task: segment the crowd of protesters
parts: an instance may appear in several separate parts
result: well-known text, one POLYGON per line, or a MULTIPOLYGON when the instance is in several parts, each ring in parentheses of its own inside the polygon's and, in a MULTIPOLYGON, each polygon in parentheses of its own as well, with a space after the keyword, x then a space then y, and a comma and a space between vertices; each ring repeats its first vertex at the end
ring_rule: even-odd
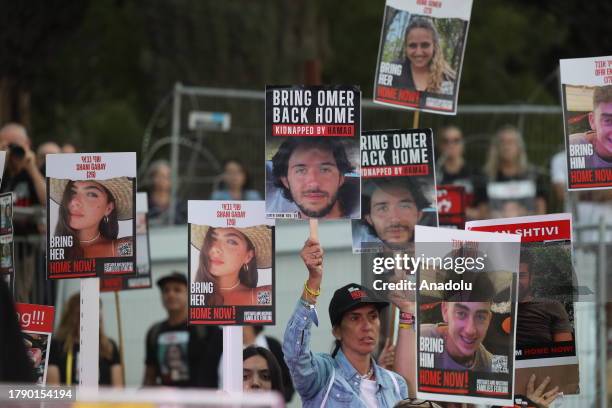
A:
MULTIPOLYGON (((396 345, 388 344, 377 354, 380 327, 379 312, 388 304, 375 301, 364 287, 354 283, 338 289, 334 295, 330 313, 336 345, 333 354, 315 355, 309 352, 308 341, 311 323, 316 323, 315 307, 323 274, 323 251, 318 241, 307 241, 301 253, 308 275, 305 287, 285 334, 286 339, 301 338, 297 344, 279 341, 262 333, 263 327, 246 327, 244 331, 244 366, 243 377, 245 390, 277 390, 289 402, 297 389, 304 406, 318 406, 334 399, 340 404, 351 399, 351 392, 330 394, 328 387, 357 378, 358 387, 353 390, 374 406, 394 406, 396 402, 414 396, 413 362, 410 357, 415 339, 412 324, 405 320, 396 345), (363 292, 359 302, 347 294, 355 290, 363 292)), ((466 217, 471 220, 545 213, 550 209, 549 198, 558 203, 565 198, 564 180, 558 175, 565 169, 564 154, 556 155, 551 162, 552 184, 546 172, 529 161, 523 137, 517 128, 505 125, 492 135, 488 153, 481 162, 465 159, 466 141, 461 128, 448 126, 437 131, 437 185, 461 185, 466 190, 466 217)), ((143 337, 146 352, 143 385, 156 385, 218 388, 220 383, 219 368, 222 352, 222 334, 218 327, 194 327, 187 324, 188 281, 184 274, 175 272, 156 281, 167 317, 153 325, 143 337)), ((47 154, 77 152, 73 144, 60 145, 52 141, 40 142, 35 150, 26 128, 14 122, 0 127, 0 149, 8 152, 0 191, 13 191, 15 207, 24 209, 46 206, 45 163, 47 154)), ((79 296, 73 296, 66 304, 51 350, 48 383, 71 384, 78 380, 69 373, 77 373, 71 355, 78 353, 79 296)), ((174 219, 169 219, 171 200, 171 168, 166 160, 157 160, 150 165, 141 186, 148 193, 151 224, 186 223, 185 204, 176 204, 174 219)), ((252 186, 247 168, 240 160, 233 158, 225 161, 210 199, 259 200, 263 196, 252 186)), ((8 319, 2 319, 1 342, 0 381, 32 381, 27 369, 28 360, 15 338, 20 330, 8 319)), ((117 386, 124 385, 117 344, 105 334, 100 324, 100 383, 117 386)), ((15 215, 14 225, 15 235, 43 235, 45 226, 44 218, 15 215)), ((17 301, 27 301, 34 270, 20 270, 15 297, 17 301)), ((3 286, 0 290, 1 315, 14 315, 13 297, 3 286)), ((551 399, 543 396, 545 387, 534 388, 534 379, 530 383, 532 397, 546 407, 551 399)), ((400 302, 396 304, 409 321, 414 312, 412 304, 400 302)), ((397 406, 411 406, 409 399, 397 406)))

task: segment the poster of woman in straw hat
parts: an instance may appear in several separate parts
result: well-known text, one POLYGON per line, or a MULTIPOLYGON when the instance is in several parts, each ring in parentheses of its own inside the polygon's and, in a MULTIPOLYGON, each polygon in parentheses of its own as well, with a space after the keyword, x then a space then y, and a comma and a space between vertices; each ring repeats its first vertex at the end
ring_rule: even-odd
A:
POLYGON ((100 291, 115 291, 152 288, 150 246, 149 237, 148 214, 148 201, 146 192, 136 192, 136 232, 135 236, 136 244, 136 266, 137 274, 134 276, 114 276, 102 279, 100 282, 100 291))
POLYGON ((265 203, 261 201, 188 201, 190 302, 189 323, 194 324, 213 324, 234 325, 257 324, 274 324, 274 221, 265 217, 265 203))
POLYGON ((46 171, 47 181, 47 277, 53 279, 131 275, 135 273, 135 192, 136 158, 135 153, 84 153, 80 154, 62 154, 48 155, 46 171))

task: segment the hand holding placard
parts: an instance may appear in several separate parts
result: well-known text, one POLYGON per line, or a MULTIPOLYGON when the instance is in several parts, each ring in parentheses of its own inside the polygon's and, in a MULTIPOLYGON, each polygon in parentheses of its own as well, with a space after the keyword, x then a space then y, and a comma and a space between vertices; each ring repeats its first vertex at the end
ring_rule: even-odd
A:
POLYGON ((320 289, 320 285, 322 280, 323 266, 323 250, 318 241, 314 240, 310 237, 305 243, 300 255, 309 273, 308 278, 306 281, 302 297, 306 301, 313 304, 316 302, 320 289))

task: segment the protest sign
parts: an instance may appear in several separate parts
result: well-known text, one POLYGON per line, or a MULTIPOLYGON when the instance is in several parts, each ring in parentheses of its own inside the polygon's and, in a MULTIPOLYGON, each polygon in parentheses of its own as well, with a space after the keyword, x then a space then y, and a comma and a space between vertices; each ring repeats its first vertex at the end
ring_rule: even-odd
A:
POLYGON ((136 196, 136 261, 137 275, 134 277, 129 276, 125 277, 115 277, 105 278, 100 281, 100 291, 111 291, 152 288, 150 247, 148 217, 148 201, 146 192, 138 192, 136 196))
POLYGON ((417 271, 417 397, 432 400, 465 403, 504 405, 512 404, 514 388, 514 370, 516 291, 521 236, 416 226, 415 257, 410 261, 419 263, 413 269, 417 271))
POLYGON ((135 271, 136 254, 135 229, 135 193, 136 153, 80 153, 78 154, 49 154, 46 159, 47 193, 47 278, 52 279, 133 275, 135 271))
POLYGON ((416 109, 428 112, 454 115, 457 111, 458 91, 472 5, 472 0, 387 0, 383 19, 374 87, 373 102, 408 109, 416 109))
POLYGON ((5 166, 6 155, 6 151, 0 151, 0 183, 1 185, 5 166))
POLYGON ((361 93, 358 87, 337 85, 333 86, 266 86, 266 216, 270 218, 360 218, 359 136, 361 131, 361 93))
POLYGON ((52 333, 54 320, 54 307, 43 305, 16 303, 16 309, 23 338, 25 343, 28 355, 32 362, 37 384, 42 385, 46 385, 46 380, 52 333))
POLYGON ((0 275, 8 275, 3 277, 10 287, 13 283, 14 267, 14 256, 13 209, 13 196, 12 192, 0 194, 0 275))
POLYGON ((188 205, 189 239, 189 324, 231 325, 249 325, 274 324, 275 320, 274 234, 274 221, 265 217, 265 203, 261 201, 195 201, 189 200, 188 205))
POLYGON ((552 378, 548 389, 558 386, 561 393, 568 394, 577 394, 579 385, 578 358, 576 353, 575 332, 574 295, 576 291, 575 277, 573 273, 571 254, 571 214, 553 214, 547 215, 476 221, 466 222, 466 229, 474 231, 482 231, 517 234, 522 236, 520 260, 516 344, 516 390, 517 398, 526 398, 526 386, 532 373, 541 379, 548 377, 552 378))
POLYGON ((414 225, 437 226, 438 221, 436 212, 435 181, 433 146, 433 138, 431 129, 395 129, 393 130, 369 131, 363 133, 360 138, 362 187, 361 202, 361 220, 352 220, 353 253, 372 252, 380 252, 384 250, 407 250, 410 243, 414 242, 414 225))
POLYGON ((440 227, 444 227, 456 229, 463 229, 466 221, 466 200, 465 187, 456 185, 437 185, 437 203, 439 222, 440 227))
POLYGON ((612 187, 612 139, 610 135, 610 118, 612 114, 612 56, 560 60, 560 76, 564 122, 568 176, 568 190, 580 190, 603 189, 612 187))
POLYGON ((531 215, 535 214, 536 209, 537 187, 536 181, 531 179, 523 180, 493 181, 487 182, 487 194, 490 213, 490 217, 495 218, 504 218, 531 215))

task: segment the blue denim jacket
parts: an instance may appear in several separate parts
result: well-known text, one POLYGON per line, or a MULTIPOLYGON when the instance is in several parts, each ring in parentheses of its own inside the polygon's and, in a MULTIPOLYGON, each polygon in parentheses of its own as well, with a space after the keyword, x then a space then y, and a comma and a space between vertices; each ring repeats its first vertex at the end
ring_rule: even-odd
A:
MULTIPOLYGON (((318 326, 318 321, 315 308, 309 309, 299 301, 284 333, 283 347, 284 357, 289 368, 295 388, 298 392, 302 400, 303 407, 321 407, 327 393, 326 407, 334 408, 338 407, 367 408, 360 396, 360 386, 361 378, 340 349, 334 359, 327 353, 312 353, 309 346, 311 333, 311 326, 313 322, 318 326), (332 376, 334 380, 330 387, 332 376)), ((408 397, 408 390, 405 380, 397 374, 379 366, 373 361, 377 386, 376 399, 380 408, 392 407, 399 401, 408 397)))

